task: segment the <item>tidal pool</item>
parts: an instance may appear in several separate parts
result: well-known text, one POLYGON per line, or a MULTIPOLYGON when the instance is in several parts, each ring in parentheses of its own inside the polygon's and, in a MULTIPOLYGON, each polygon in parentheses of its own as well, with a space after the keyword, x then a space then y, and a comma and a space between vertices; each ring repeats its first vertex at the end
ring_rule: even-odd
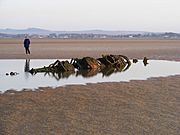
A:
POLYGON ((39 87, 55 87, 68 85, 83 84, 91 83, 106 82, 117 82, 135 80, 146 80, 147 78, 154 77, 164 77, 172 75, 179 75, 180 73, 180 62, 171 61, 159 60, 148 60, 149 64, 145 66, 144 65, 141 59, 135 65, 133 62, 129 69, 123 72, 119 72, 113 73, 110 71, 108 71, 104 73, 98 73, 90 71, 88 72, 81 72, 81 73, 77 71, 75 73, 65 74, 50 74, 38 73, 34 75, 29 74, 31 73, 25 72, 32 68, 36 68, 40 67, 47 66, 52 63, 55 62, 55 59, 37 59, 27 60, 19 59, 17 60, 0 60, 0 92, 2 93, 6 91, 11 89, 15 90, 20 91, 23 89, 35 89, 39 87), (14 76, 6 75, 6 73, 10 73, 11 71, 19 73, 19 74, 14 76))

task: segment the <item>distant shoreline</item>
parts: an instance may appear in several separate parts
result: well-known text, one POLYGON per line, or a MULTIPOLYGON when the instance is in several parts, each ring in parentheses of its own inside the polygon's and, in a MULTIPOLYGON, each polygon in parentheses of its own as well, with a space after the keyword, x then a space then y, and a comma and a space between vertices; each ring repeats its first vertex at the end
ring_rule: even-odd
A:
POLYGON ((170 32, 157 32, 139 31, 124 31, 98 30, 93 30, 75 31, 54 31, 36 28, 29 28, 27 29, 0 29, 0 38, 23 38, 27 35, 31 38, 35 38, 39 39, 43 38, 44 40, 45 38, 52 39, 78 39, 76 40, 91 39, 98 40, 103 39, 107 39, 112 40, 112 39, 116 40, 120 40, 127 39, 125 40, 138 39, 136 40, 145 39, 145 40, 148 39, 152 40, 159 39, 179 39, 180 41, 180 33, 170 32))

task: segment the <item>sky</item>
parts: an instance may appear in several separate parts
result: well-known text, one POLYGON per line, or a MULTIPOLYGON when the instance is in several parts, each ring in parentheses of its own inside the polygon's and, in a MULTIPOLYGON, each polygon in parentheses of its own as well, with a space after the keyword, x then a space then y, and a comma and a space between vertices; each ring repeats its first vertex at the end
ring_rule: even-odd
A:
POLYGON ((0 0, 0 28, 10 28, 21 29, 34 27, 52 30, 90 30, 94 29, 111 30, 117 30, 140 31, 163 32, 180 32, 180 0, 0 0))

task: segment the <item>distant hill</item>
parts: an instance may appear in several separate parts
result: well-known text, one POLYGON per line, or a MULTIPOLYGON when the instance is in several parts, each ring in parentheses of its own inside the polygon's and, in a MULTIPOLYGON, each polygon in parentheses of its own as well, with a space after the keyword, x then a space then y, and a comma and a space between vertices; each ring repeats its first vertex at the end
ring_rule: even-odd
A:
POLYGON ((6 28, 8 29, 0 29, 0 33, 9 34, 28 34, 33 35, 31 34, 47 35, 52 33, 61 34, 94 34, 115 35, 122 35, 137 34, 142 34, 142 35, 151 33, 152 32, 138 31, 112 31, 98 30, 94 30, 78 31, 54 31, 48 30, 37 28, 20 29, 12 29, 6 28))
POLYGON ((33 28, 23 29, 12 29, 6 28, 8 29, 0 29, 0 33, 9 34, 38 34, 47 35, 51 33, 53 33, 53 31, 46 30, 37 28, 33 28))

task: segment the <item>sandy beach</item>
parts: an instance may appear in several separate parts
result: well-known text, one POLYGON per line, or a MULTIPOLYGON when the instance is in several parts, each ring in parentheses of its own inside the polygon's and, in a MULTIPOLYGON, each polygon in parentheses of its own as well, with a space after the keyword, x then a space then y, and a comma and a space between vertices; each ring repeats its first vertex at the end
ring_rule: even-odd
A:
POLYGON ((31 55, 29 56, 25 55, 25 53, 23 45, 23 39, 0 39, 0 59, 24 59, 28 58, 37 59, 51 59, 74 58, 78 57, 79 58, 86 56, 99 57, 103 54, 123 54, 131 58, 138 58, 142 59, 145 56, 152 59, 161 59, 176 60, 180 60, 180 40, 74 40, 42 39, 31 39, 31 45, 30 49, 31 51, 31 55))
MULTIPOLYGON (((178 135, 180 131, 180 75, 175 76, 162 77, 139 81, 133 80, 129 82, 113 82, 82 85, 73 85, 64 87, 52 88, 40 88, 35 91, 21 91, 23 92, 8 91, 4 94, 0 94, 0 134, 5 135, 33 135, 31 134, 44 135, 133 135, 153 134, 164 135, 178 135)), ((145 56, 151 59, 159 59, 180 61, 180 40, 113 40, 91 40, 38 40, 32 39, 31 51, 32 52, 30 56, 25 56, 22 40, 14 40, 0 39, 0 59, 24 59, 28 58, 33 59, 56 59, 89 56, 98 57, 102 54, 123 54, 131 58, 137 58, 141 59, 145 56)))

